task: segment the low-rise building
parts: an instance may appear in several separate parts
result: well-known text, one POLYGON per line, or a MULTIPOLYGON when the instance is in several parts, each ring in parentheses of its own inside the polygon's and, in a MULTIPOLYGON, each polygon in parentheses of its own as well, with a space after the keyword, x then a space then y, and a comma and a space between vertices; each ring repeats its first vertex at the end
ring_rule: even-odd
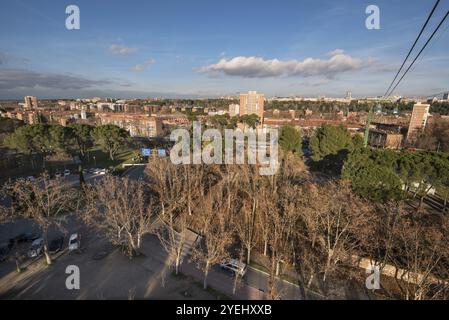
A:
POLYGON ((400 149, 402 145, 403 139, 403 135, 399 133, 388 132, 383 130, 371 129, 368 136, 368 144, 373 147, 376 147, 388 149, 400 149))
POLYGON ((156 137, 162 134, 162 121, 158 118, 143 114, 112 113, 103 113, 98 115, 101 121, 101 125, 108 124, 113 124, 119 127, 128 131, 132 137, 156 137))

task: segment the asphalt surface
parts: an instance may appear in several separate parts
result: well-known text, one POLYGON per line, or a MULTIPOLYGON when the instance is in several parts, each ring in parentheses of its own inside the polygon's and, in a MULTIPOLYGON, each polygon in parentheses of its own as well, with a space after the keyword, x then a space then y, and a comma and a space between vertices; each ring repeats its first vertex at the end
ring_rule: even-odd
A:
MULTIPOLYGON (((49 230, 49 240, 62 235, 66 238, 63 246, 67 247, 67 240, 70 234, 77 232, 81 233, 82 237, 81 246, 86 247, 91 241, 96 242, 97 236, 89 231, 77 218, 73 213, 67 216, 63 225, 63 231, 57 230, 53 228, 49 230)), ((158 242, 157 237, 146 237, 142 247, 147 257, 152 257, 146 263, 152 271, 159 270, 165 263, 167 259, 165 252, 158 242)), ((261 292, 259 297, 252 295, 251 298, 261 299, 268 291, 268 285, 269 275, 262 271, 249 267, 243 280, 243 284, 256 290, 251 291, 261 292)), ((30 232, 40 232, 35 224, 27 220, 17 220, 8 224, 0 225, 0 243, 6 242, 11 238, 21 233, 30 232)), ((216 290, 228 293, 230 286, 232 289, 233 278, 219 267, 215 265, 209 274, 210 283, 215 283, 216 290)), ((296 285, 282 280, 278 280, 278 288, 282 293, 282 299, 301 299, 300 288, 296 285)), ((135 180, 144 179, 144 174, 145 166, 135 166, 129 168, 123 175, 135 180)), ((15 266, 13 262, 4 262, 0 264, 0 278, 14 270, 15 266)), ((103 175, 96 175, 86 174, 85 177, 86 182, 93 183, 102 179, 103 175)), ((79 175, 72 175, 65 178, 68 182, 74 185, 79 183, 79 175)), ((192 274, 198 277, 197 281, 202 281, 202 273, 198 270, 192 270, 192 274)), ((186 258, 184 263, 189 264, 188 268, 195 268, 186 258)), ((309 294, 309 299, 320 299, 309 294)))

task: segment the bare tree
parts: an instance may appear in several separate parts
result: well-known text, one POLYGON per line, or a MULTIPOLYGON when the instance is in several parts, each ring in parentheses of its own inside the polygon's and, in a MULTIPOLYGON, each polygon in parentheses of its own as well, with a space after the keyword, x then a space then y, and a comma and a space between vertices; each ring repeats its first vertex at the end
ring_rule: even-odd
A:
POLYGON ((7 188, 13 202, 12 215, 26 218, 34 221, 41 229, 44 241, 44 252, 47 264, 51 264, 52 260, 48 250, 48 232, 51 227, 61 228, 65 213, 76 208, 78 203, 77 192, 70 189, 68 185, 61 179, 51 180, 47 173, 34 180, 18 180, 7 188))
POLYGON ((204 273, 204 280, 203 285, 205 290, 207 287, 207 277, 211 267, 213 265, 221 262, 228 257, 228 253, 227 249, 232 242, 233 231, 231 218, 233 214, 230 210, 228 206, 222 206, 226 202, 228 198, 222 183, 218 183, 206 196, 203 200, 197 213, 197 222, 204 237, 193 250, 192 259, 200 264, 204 273))
POLYGON ((240 210, 236 210, 235 226, 237 235, 244 246, 246 250, 246 260, 247 264, 250 264, 251 258, 251 253, 256 244, 257 236, 256 224, 258 219, 260 200, 259 202, 260 197, 258 195, 262 186, 262 180, 259 175, 256 168, 247 165, 240 167, 238 184, 233 183, 232 187, 235 192, 239 192, 243 197, 243 205, 240 210))
POLYGON ((367 202, 354 195, 345 183, 327 183, 321 186, 317 185, 308 185, 307 197, 306 201, 297 205, 300 215, 298 222, 297 237, 298 248, 296 259, 301 264, 297 267, 301 272, 302 280, 309 288, 314 283, 326 296, 329 275, 339 271, 346 272, 341 268, 362 245, 358 238, 366 238, 374 214, 367 202), (321 280, 315 276, 322 274, 321 280))
POLYGON ((86 209, 80 213, 84 221, 105 235, 113 244, 123 246, 127 254, 131 257, 140 250, 142 236, 146 233, 153 232, 155 226, 154 209, 151 199, 145 189, 145 184, 141 181, 136 181, 125 178, 116 177, 108 175, 103 178, 101 182, 93 186, 88 187, 86 192, 87 204, 86 209))
POLYGON ((186 210, 174 211, 171 210, 166 212, 166 214, 159 219, 162 225, 156 232, 156 233, 169 257, 170 264, 174 263, 176 276, 178 274, 180 265, 183 257, 186 253, 186 237, 188 230, 187 217, 188 213, 186 210))
POLYGON ((149 186, 158 197, 160 207, 162 216, 168 211, 175 211, 177 208, 185 206, 183 195, 183 191, 184 185, 183 180, 182 167, 174 165, 167 159, 154 159, 147 168, 147 173, 151 180, 149 186))
POLYGON ((424 216, 419 219, 409 220, 409 217, 404 217, 399 223, 395 231, 394 255, 391 256, 391 260, 397 271, 395 277, 395 281, 399 290, 400 297, 409 300, 438 299, 447 299, 449 296, 449 273, 447 269, 447 262, 449 258, 449 251, 447 248, 449 221, 447 217, 441 217, 436 220, 428 216, 424 216))

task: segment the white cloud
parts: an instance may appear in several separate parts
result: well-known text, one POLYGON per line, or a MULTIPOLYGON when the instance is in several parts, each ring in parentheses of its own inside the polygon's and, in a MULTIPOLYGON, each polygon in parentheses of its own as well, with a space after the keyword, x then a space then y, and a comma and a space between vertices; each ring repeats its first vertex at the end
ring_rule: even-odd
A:
POLYGON ((241 56, 230 59, 223 58, 215 64, 210 64, 199 69, 199 72, 211 75, 224 74, 230 76, 235 76, 247 78, 258 78, 288 76, 300 76, 304 77, 319 76, 324 76, 328 78, 332 78, 337 75, 345 72, 359 70, 372 65, 373 60, 369 59, 365 61, 361 59, 352 57, 344 53, 343 50, 337 49, 328 54, 330 58, 326 60, 310 58, 301 61, 297 60, 290 60, 284 61, 276 59, 267 60, 260 57, 247 57, 241 56))
POLYGON ((114 44, 109 47, 109 52, 120 55, 128 55, 133 53, 137 51, 137 48, 133 48, 127 47, 121 45, 115 44, 114 44))
POLYGON ((331 57, 333 56, 340 55, 345 53, 344 50, 340 49, 336 49, 334 50, 329 52, 327 55, 331 57))
POLYGON ((145 70, 145 66, 142 64, 138 64, 134 66, 130 69, 133 71, 136 72, 141 72, 145 70))
POLYGON ((145 64, 138 64, 132 67, 131 70, 135 72, 141 72, 143 71, 149 66, 156 63, 156 60, 152 58, 148 59, 145 64))

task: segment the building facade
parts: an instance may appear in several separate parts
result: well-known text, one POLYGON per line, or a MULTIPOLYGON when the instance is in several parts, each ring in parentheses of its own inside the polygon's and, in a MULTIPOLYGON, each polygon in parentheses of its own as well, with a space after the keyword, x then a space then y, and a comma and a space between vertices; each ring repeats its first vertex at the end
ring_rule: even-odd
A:
POLYGON ((98 114, 102 125, 107 124, 112 124, 117 126, 128 131, 132 137, 156 137, 162 134, 162 123, 160 119, 143 114, 112 113, 106 113, 102 114, 98 114))
POLYGON ((32 96, 25 96, 24 99, 25 105, 24 103, 24 108, 30 110, 34 109, 38 107, 38 101, 36 97, 32 96))
POLYGON ((419 103, 414 105, 413 110, 411 117, 407 135, 407 142, 410 143, 414 142, 419 135, 426 127, 427 121, 429 114, 430 104, 423 104, 419 103))
POLYGON ((238 104, 230 104, 229 107, 229 113, 230 117, 238 116, 240 113, 240 105, 238 104))
POLYGON ((380 130, 370 129, 368 139, 368 143, 370 146, 388 149, 400 149, 402 145, 403 138, 402 134, 398 133, 393 133, 380 130))
POLYGON ((240 102, 239 115, 247 115, 254 114, 258 115, 262 123, 264 118, 264 103, 265 99, 264 94, 260 94, 255 91, 250 91, 247 93, 240 95, 240 102))

